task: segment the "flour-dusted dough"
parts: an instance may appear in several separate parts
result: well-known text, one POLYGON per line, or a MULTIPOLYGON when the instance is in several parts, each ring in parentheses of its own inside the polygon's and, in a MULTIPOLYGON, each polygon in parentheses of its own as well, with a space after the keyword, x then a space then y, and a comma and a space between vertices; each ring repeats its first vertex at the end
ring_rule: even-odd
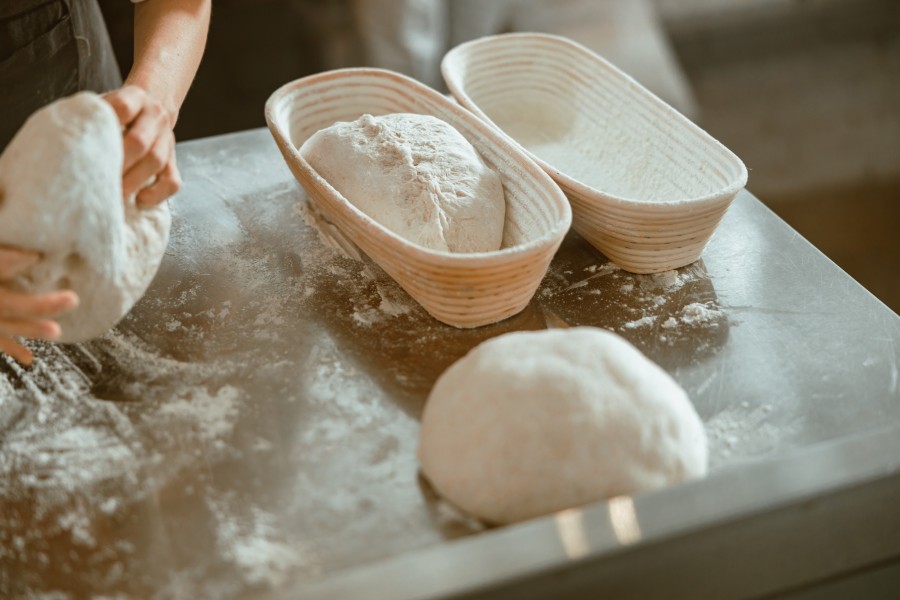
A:
POLYGON ((42 252, 44 258, 14 281, 14 287, 27 292, 44 292, 72 288, 80 297, 80 308, 59 318, 63 333, 61 341, 76 342, 99 336, 111 329, 143 294, 158 269, 168 241, 170 214, 166 203, 150 209, 137 209, 133 197, 123 204, 121 183, 123 159, 122 132, 112 107, 93 93, 80 93, 50 104, 30 117, 0 157, 0 243, 42 252))
POLYGON ((395 233, 415 243, 432 249, 453 252, 482 252, 498 250, 502 243, 505 212, 505 198, 499 175, 487 166, 475 149, 457 130, 445 122, 432 116, 403 113, 396 113, 375 117, 366 114, 352 122, 339 122, 316 133, 302 145, 300 152, 320 175, 346 199, 370 217, 395 233))
POLYGON ((606 498, 656 488, 706 474, 708 453, 704 427, 685 393, 675 381, 621 337, 600 329, 584 327, 508 334, 484 342, 449 368, 438 380, 425 405, 420 434, 419 458, 422 470, 439 493, 461 509, 492 523, 509 523, 606 498))

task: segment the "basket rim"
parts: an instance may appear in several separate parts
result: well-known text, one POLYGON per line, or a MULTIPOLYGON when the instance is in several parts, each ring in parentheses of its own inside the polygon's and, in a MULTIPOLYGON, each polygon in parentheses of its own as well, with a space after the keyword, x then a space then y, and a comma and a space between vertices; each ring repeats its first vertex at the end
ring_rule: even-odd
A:
POLYGON ((733 152, 696 124, 604 58, 585 46, 568 38, 554 34, 527 32, 517 32, 486 36, 462 43, 450 49, 444 56, 441 62, 442 76, 452 95, 464 106, 503 134, 553 177, 566 190, 597 203, 633 207, 643 211, 668 210, 682 205, 686 208, 704 204, 728 203, 747 183, 748 171, 742 160, 733 152), (499 128, 466 92, 459 74, 473 52, 490 48, 518 45, 523 43, 538 42, 547 45, 555 45, 577 53, 625 84, 633 95, 644 97, 678 124, 695 134, 712 147, 735 168, 735 173, 727 185, 711 193, 674 200, 646 200, 613 194, 583 183, 541 159, 499 128))
POLYGON ((525 152, 472 112, 431 88, 407 76, 385 69, 357 67, 331 70, 306 76, 289 82, 276 89, 268 98, 265 105, 265 119, 272 135, 310 184, 329 194, 342 210, 407 254, 410 259, 451 267, 471 268, 477 265, 488 266, 505 263, 543 253, 559 244, 571 227, 572 213, 568 199, 554 180, 525 152), (403 87, 407 93, 419 96, 448 110, 458 119, 464 120, 481 136, 525 169, 554 201, 551 227, 534 240, 493 251, 465 253, 457 253, 427 248, 414 243, 388 229, 354 206, 317 173, 301 154, 291 139, 284 122, 290 113, 289 103, 297 92, 325 82, 344 82, 351 83, 355 80, 372 78, 385 80, 403 87))

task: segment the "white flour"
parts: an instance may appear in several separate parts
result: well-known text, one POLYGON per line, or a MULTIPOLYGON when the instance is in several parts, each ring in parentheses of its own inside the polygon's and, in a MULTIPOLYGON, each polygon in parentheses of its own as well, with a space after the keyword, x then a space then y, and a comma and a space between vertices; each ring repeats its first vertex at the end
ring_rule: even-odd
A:
POLYGON ((241 394, 236 388, 226 385, 213 394, 201 387, 192 388, 180 393, 170 401, 162 405, 155 414, 162 421, 161 425, 165 426, 165 421, 187 422, 193 425, 199 438, 205 441, 218 441, 231 432, 239 414, 238 400, 241 394))
POLYGON ((0 403, 11 415, 3 432, 0 456, 0 497, 24 493, 33 494, 42 500, 42 509, 48 509, 75 494, 92 491, 106 480, 133 480, 140 463, 135 454, 139 451, 131 424, 119 411, 105 403, 85 399, 88 389, 87 380, 83 373, 55 347, 43 346, 38 348, 38 360, 31 371, 23 370, 8 357, 1 358, 18 377, 23 387, 14 390, 8 383, 0 383, 8 388, 0 395, 0 403))
MULTIPOLYGON (((565 294, 577 294, 576 299, 581 300, 594 277, 610 277, 612 281, 603 281, 603 292, 610 295, 605 306, 634 313, 635 317, 618 326, 624 334, 658 334, 655 342, 670 346, 675 340, 689 338, 702 330, 716 336, 728 325, 728 314, 717 305, 715 296, 702 302, 696 301, 679 306, 679 301, 693 297, 692 285, 703 284, 706 276, 698 265, 651 275, 637 275, 621 271, 610 263, 591 265, 580 270, 551 270, 539 297, 548 299, 565 294)), ((710 470, 714 471, 727 464, 758 458, 773 452, 795 433, 796 428, 776 421, 773 406, 768 404, 754 407, 746 402, 719 412, 705 423, 710 447, 710 470)), ((703 338, 692 351, 705 352, 709 341, 703 338)), ((708 386, 708 382, 698 389, 698 393, 708 386)))
POLYGON ((723 312, 719 309, 699 303, 693 303, 684 307, 681 316, 681 321, 688 325, 701 325, 718 326, 718 320, 722 318, 723 312))
MULTIPOLYGON (((214 250, 218 257, 209 264, 225 265, 223 272, 209 272, 202 261, 189 270, 198 276, 173 283, 170 288, 144 299, 142 309, 161 318, 149 328, 162 341, 177 333, 181 345, 165 354, 130 334, 116 331, 92 343, 69 347, 65 352, 49 344, 32 344, 38 359, 33 370, 23 370, 5 358, 0 365, 0 496, 32 508, 42 521, 41 529, 24 527, 13 512, 0 510, 0 565, 5 559, 44 563, 54 558, 35 546, 55 536, 70 540, 73 547, 106 553, 109 539, 102 522, 127 516, 129 506, 190 481, 192 486, 223 457, 239 452, 233 442, 248 431, 238 426, 260 412, 240 390, 248 373, 240 355, 188 363, 178 357, 215 356, 219 330, 234 329, 235 318, 246 324, 236 337, 285 344, 283 330, 294 322, 293 310, 317 310, 345 333, 374 337, 389 330, 422 329, 417 348, 440 349, 447 330, 426 317, 424 311, 384 273, 366 261, 350 260, 359 253, 321 233, 319 220, 312 229, 330 244, 325 246, 307 231, 291 254, 272 256, 274 244, 255 254, 236 244, 223 243, 249 225, 236 214, 224 210, 217 230, 208 232, 210 239, 174 235, 172 253, 187 260, 214 250), (228 298, 208 292, 223 276, 239 281, 246 294, 228 298), (273 285, 272 268, 294 269, 283 287, 273 285), (91 384, 112 375, 108 390, 91 384), (16 539, 3 538, 5 531, 15 531, 16 539)), ((213 489, 202 504, 209 513, 216 551, 243 583, 261 586, 279 584, 296 571, 316 572, 316 558, 280 532, 271 510, 213 489)), ((307 355, 280 354, 268 364, 274 370, 302 361, 319 363, 323 372, 304 395, 337 411, 333 419, 307 432, 326 443, 342 443, 349 417, 368 427, 372 410, 345 393, 353 369, 328 352, 313 351, 307 355)), ((551 272, 541 297, 594 293, 601 278, 611 278, 620 287, 639 294, 641 306, 655 306, 698 276, 691 270, 659 276, 632 276, 608 262, 563 275, 551 272)), ((189 567, 175 573, 155 598, 229 597, 236 594, 235 582, 222 583, 201 568, 189 567)), ((247 454, 268 460, 277 440, 266 433, 250 431, 247 454)), ((142 554, 127 542, 115 542, 115 551, 125 557, 142 554)), ((279 187, 270 202, 253 209, 263 212, 285 200, 279 187)), ((677 314, 677 322, 704 316, 700 309, 677 314)), ((410 372, 391 373, 398 385, 407 385, 410 372)), ((121 577, 122 562, 105 572, 109 578, 121 577)), ((453 528, 451 515, 441 515, 441 523, 453 528)), ((306 218, 310 215, 301 202, 295 209, 306 218)), ((254 236, 266 230, 266 222, 260 222, 254 236)), ((267 373, 255 372, 261 382, 267 373)))
POLYGON ((352 316, 354 322, 363 327, 370 327, 389 318, 408 314, 415 310, 415 302, 402 291, 376 283, 377 299, 377 305, 373 306, 366 300, 359 302, 354 301, 354 308, 352 316))
POLYGON ((222 556, 239 571, 246 582, 252 585, 277 586, 284 583, 292 569, 302 565, 309 569, 309 561, 303 558, 301 549, 287 545, 279 532, 277 518, 253 505, 239 501, 232 493, 221 496, 208 498, 208 506, 216 523, 217 546, 222 556))
MULTIPOLYGON (((349 298, 352 305, 351 319, 359 327, 370 328, 389 319, 423 310, 415 301, 392 281, 379 268, 372 266, 355 245, 351 242, 310 205, 306 201, 295 205, 295 211, 316 234, 321 243, 318 252, 323 263, 329 264, 328 268, 347 289, 349 298), (338 256, 355 262, 344 267, 333 264, 338 256), (375 294, 371 293, 373 284, 375 294)), ((307 285, 304 290, 305 295, 310 296, 315 293, 315 289, 307 285)))
MULTIPOLYGON (((235 368, 226 362, 194 365, 160 356, 129 335, 115 331, 94 342, 66 348, 43 343, 30 343, 37 359, 30 370, 23 369, 6 357, 0 358, 5 375, 0 378, 0 498, 7 508, 0 512, 0 562, 39 564, 58 561, 47 542, 61 536, 88 553, 127 559, 136 549, 123 539, 111 545, 105 528, 126 508, 153 495, 178 478, 180 473, 204 468, 224 451, 243 408, 241 394, 233 385, 210 390, 203 381, 230 372, 235 368), (116 389, 117 402, 98 399, 106 393, 91 386, 101 361, 111 373, 128 372, 133 382, 116 389), (16 520, 23 513, 35 527, 16 520), (167 382, 180 382, 175 394, 167 382)), ((113 562, 104 567, 105 578, 112 583, 122 576, 125 568, 122 562, 113 562)), ((79 597, 36 590, 26 597, 79 597)))
POLYGON ((639 118, 625 118, 619 113, 576 110, 573 103, 567 106, 558 102, 516 97, 515 102, 482 107, 497 125, 532 153, 570 177, 595 189, 615 196, 641 201, 659 201, 678 202, 716 192, 717 183, 711 178, 696 175, 704 172, 701 164, 690 165, 675 164, 669 156, 672 152, 663 139, 639 118))
POLYGON ((710 469, 715 470, 724 463, 733 464, 737 462, 766 456, 782 446, 781 442, 794 434, 793 426, 775 423, 773 406, 769 404, 752 407, 745 401, 741 405, 724 409, 707 421, 705 425, 710 447, 710 469))
MULTIPOLYGON (((65 354, 59 347, 46 344, 33 344, 38 359, 31 370, 22 369, 8 358, 2 359, 20 384, 14 389, 7 383, 0 383, 8 388, 0 397, 0 414, 8 414, 0 446, 0 497, 28 497, 37 502, 41 514, 88 498, 88 504, 109 511, 117 506, 120 500, 106 493, 114 489, 134 500, 154 490, 138 486, 139 475, 152 469, 156 485, 162 485, 184 465, 182 460, 169 464, 170 469, 158 468, 159 453, 186 443, 200 444, 227 438, 239 416, 239 391, 229 385, 213 391, 198 382, 214 371, 228 372, 228 365, 190 365, 156 355, 142 347, 138 340, 114 331, 100 340, 65 354), (176 378, 184 382, 179 392, 164 399, 152 384, 130 384, 123 389, 124 396, 141 400, 141 404, 102 401, 93 396, 87 375, 75 361, 98 358, 93 353, 115 356, 118 366, 143 375, 142 381, 176 378)), ((60 520, 61 529, 70 530, 71 516, 60 520)))
MULTIPOLYGON (((677 316, 670 316, 661 323, 660 327, 665 330, 676 330, 681 326, 717 328, 726 318, 725 313, 717 307, 701 303, 692 303, 683 307, 677 316)), ((648 325, 656 321, 655 317, 647 317, 624 324, 623 328, 633 328, 648 325)))
POLYGON ((380 116, 364 115, 352 122, 340 121, 315 133, 303 143, 299 152, 325 180, 349 202, 390 231, 423 247, 452 252, 483 252, 499 250, 503 237, 505 206, 504 193, 499 175, 489 167, 462 134, 445 122, 432 116, 406 113, 394 113, 380 116))
POLYGON ((656 316, 649 315, 636 320, 625 323, 622 327, 625 329, 634 329, 649 326, 656 322, 657 318, 656 316))
MULTIPOLYGON (((324 291, 327 307, 354 327, 371 328, 422 310, 379 269, 345 257, 342 246, 326 246, 307 234, 296 256, 303 266, 287 279, 272 274, 281 264, 267 251, 255 254, 236 244, 216 247, 218 268, 227 270, 221 276, 242 281, 240 293, 211 301, 209 287, 217 284, 201 261, 194 269, 198 276, 175 281, 167 290, 154 292, 144 299, 139 310, 158 316, 158 323, 141 325, 152 339, 166 340, 177 334, 179 343, 166 353, 119 329, 93 342, 65 347, 42 343, 29 343, 36 356, 34 368, 24 369, 6 357, 0 357, 0 497, 7 506, 26 505, 25 514, 40 521, 40 527, 29 527, 16 510, 0 509, 0 597, 4 589, 4 560, 35 565, 60 560, 44 549, 48 539, 59 536, 89 553, 106 553, 104 523, 128 514, 129 508, 182 481, 202 482, 204 473, 230 455, 240 458, 234 430, 242 416, 255 411, 238 385, 248 374, 266 380, 266 370, 292 368, 280 355, 254 371, 241 357, 201 360, 232 337, 261 339, 260 348, 286 343, 283 333, 298 306, 310 303, 308 310, 320 310, 324 291), (234 332, 220 337, 219 330, 234 332)), ((264 586, 279 584, 289 573, 315 571, 315 560, 280 535, 271 514, 236 503, 209 501, 220 559, 234 566, 237 581, 211 581, 207 571, 188 569, 161 591, 159 598, 233 597, 241 585, 264 586)), ((207 249, 202 235, 173 237, 173 255, 200 262, 207 249)), ((129 556, 140 556, 129 543, 116 543, 115 551, 122 561, 103 568, 109 582, 121 577, 129 556)), ((257 434, 246 451, 269 454, 273 442, 257 434)), ((225 212, 221 220, 229 230, 247 226, 225 212)), ((32 598, 57 592, 38 588, 26 596, 32 598)), ((58 598, 78 597, 59 592, 58 598)))

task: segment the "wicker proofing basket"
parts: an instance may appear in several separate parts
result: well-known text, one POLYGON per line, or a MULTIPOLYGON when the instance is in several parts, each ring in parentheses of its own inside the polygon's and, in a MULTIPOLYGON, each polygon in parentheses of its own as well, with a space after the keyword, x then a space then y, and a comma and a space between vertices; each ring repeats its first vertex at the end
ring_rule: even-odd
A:
POLYGON ((681 267, 698 259, 736 194, 746 185, 747 171, 740 159, 692 122, 592 51, 570 40, 546 34, 507 34, 478 39, 453 48, 442 61, 442 72, 452 94, 462 104, 516 142, 558 182, 572 203, 574 229, 623 269, 637 273, 653 273, 681 267), (554 138, 573 148, 596 148, 596 171, 611 170, 622 181, 639 182, 635 185, 589 185, 574 178, 575 166, 557 156, 550 162, 541 158, 538 144, 554 138), (517 122, 534 122, 539 120, 549 123, 539 143, 514 128, 517 122), (548 113, 556 115, 556 123, 545 120, 548 113))
POLYGON ((380 266, 435 318, 455 327, 471 328, 499 321, 520 312, 530 301, 571 223, 571 210, 561 190, 528 156, 483 121, 434 90, 400 74, 378 69, 342 69, 309 76, 282 86, 269 97, 265 111, 267 123, 291 171, 308 194, 316 209, 380 266), (502 247, 499 251, 461 254, 432 250, 412 243, 391 232, 352 205, 312 168, 297 150, 307 138, 319 130, 338 121, 352 121, 366 113, 376 115, 403 112, 433 115, 454 126, 501 176, 506 200, 506 216, 502 247))

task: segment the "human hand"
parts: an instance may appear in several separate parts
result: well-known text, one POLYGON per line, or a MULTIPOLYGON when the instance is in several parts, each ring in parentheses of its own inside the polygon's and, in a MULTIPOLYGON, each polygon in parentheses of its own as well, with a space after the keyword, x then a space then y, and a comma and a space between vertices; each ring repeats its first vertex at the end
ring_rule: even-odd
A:
POLYGON ((8 289, 4 284, 39 260, 41 256, 35 252, 22 250, 0 245, 0 352, 5 352, 24 365, 30 365, 33 359, 31 351, 13 338, 20 337, 51 340, 58 339, 61 334, 61 327, 52 318, 76 308, 78 304, 78 296, 69 290, 40 294, 23 294, 8 289))
POLYGON ((175 116, 165 109, 161 102, 148 95, 144 89, 136 85, 127 85, 107 93, 103 97, 114 109, 124 129, 123 197, 136 193, 137 206, 146 207, 157 205, 180 189, 181 177, 176 165, 174 150, 175 140, 173 131, 175 116))

